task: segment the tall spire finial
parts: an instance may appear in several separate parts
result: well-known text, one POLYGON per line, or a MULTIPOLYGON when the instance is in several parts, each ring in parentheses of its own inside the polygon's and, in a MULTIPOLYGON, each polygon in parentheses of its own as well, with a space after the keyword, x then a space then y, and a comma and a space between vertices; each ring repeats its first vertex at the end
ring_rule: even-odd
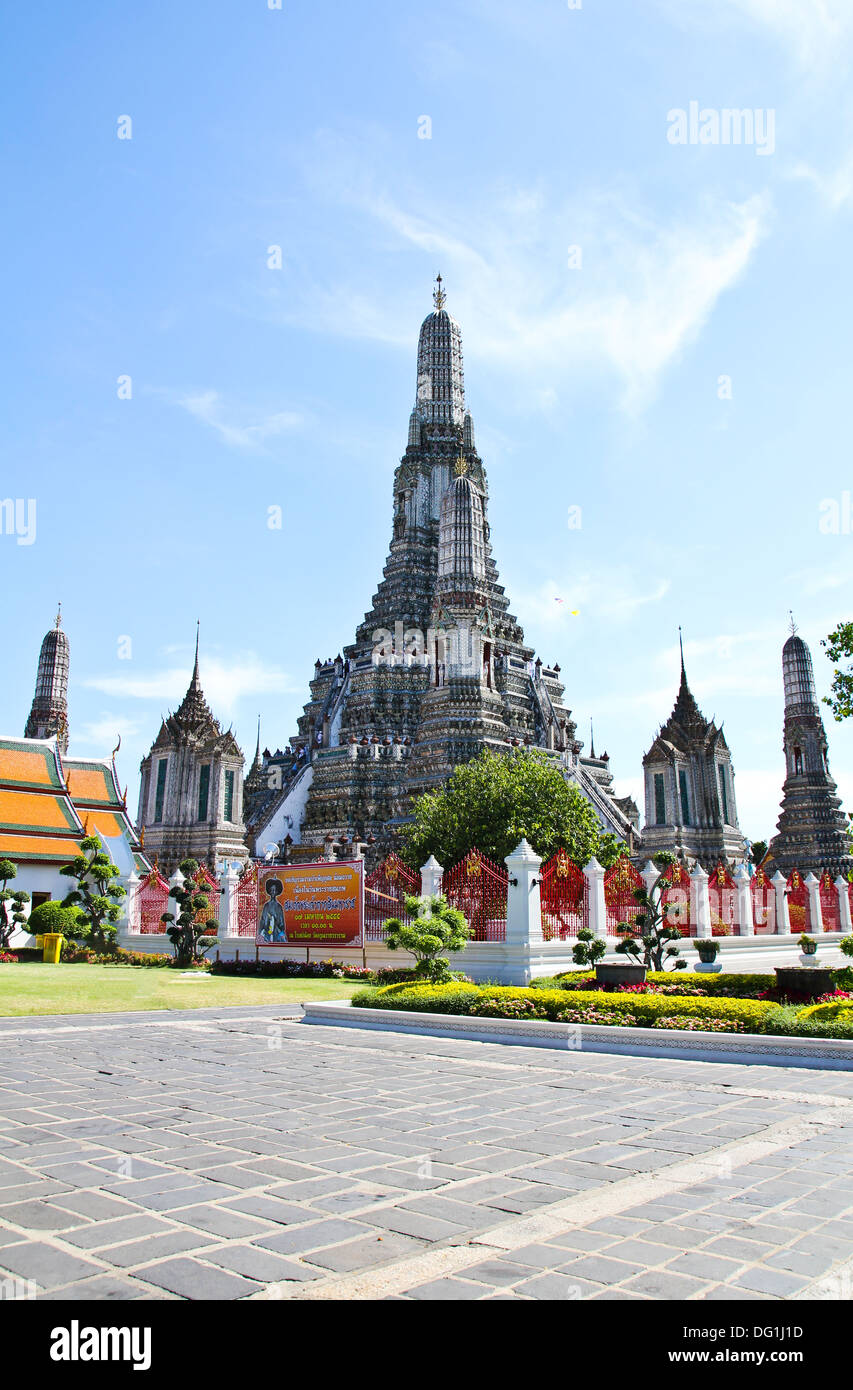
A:
POLYGON ((796 634, 798 630, 796 622, 795 622, 792 610, 789 610, 790 622, 790 631, 792 636, 796 634))
POLYGON ((443 310, 446 302, 446 295, 442 287, 442 277, 440 273, 436 276, 436 288, 434 291, 434 302, 437 312, 443 310))
POLYGON ((590 721, 590 756, 595 759, 594 740, 593 720, 591 716, 590 721))
POLYGON ((197 681, 199 677, 199 647, 200 625, 200 620, 197 620, 197 630, 195 650, 195 657, 194 664, 193 679, 197 681))
POLYGON ((681 670, 682 676, 686 676, 684 659, 683 638, 681 625, 679 625, 679 636, 680 654, 681 670))
POLYGON ((58 603, 58 608, 57 615, 55 621, 55 628, 60 629, 62 624, 61 605, 61 599, 58 603))

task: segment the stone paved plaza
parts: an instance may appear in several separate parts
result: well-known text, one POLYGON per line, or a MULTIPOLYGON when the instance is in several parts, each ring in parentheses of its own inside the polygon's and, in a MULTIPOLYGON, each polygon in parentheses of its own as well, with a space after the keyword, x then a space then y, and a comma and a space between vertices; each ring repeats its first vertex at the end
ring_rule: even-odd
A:
POLYGON ((298 1009, 276 1008, 4 1020, 0 1028, 0 1274, 22 1297, 69 1298, 739 1299, 848 1298, 853 1294, 853 1193, 849 1177, 853 1131, 853 1073, 629 1058, 305 1025, 298 1009))

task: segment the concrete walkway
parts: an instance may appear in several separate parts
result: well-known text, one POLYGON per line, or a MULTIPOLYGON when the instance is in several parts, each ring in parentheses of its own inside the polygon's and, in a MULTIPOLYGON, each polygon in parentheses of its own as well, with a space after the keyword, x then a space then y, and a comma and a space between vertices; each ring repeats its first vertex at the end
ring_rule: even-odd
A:
POLYGON ((853 1134, 853 1074, 615 1057, 302 1026, 293 1010, 270 1008, 3 1020, 0 1029, 0 1279, 20 1297, 100 1299, 380 1298, 709 1299, 849 1298, 853 1292, 853 1197, 848 1178, 853 1134))

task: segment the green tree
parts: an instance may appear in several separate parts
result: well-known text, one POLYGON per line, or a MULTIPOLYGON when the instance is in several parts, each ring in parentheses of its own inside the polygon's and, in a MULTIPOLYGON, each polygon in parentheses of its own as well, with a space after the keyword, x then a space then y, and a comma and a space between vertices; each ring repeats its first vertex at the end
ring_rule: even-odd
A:
POLYGON ((767 842, 762 840, 752 842, 750 854, 751 860, 755 866, 759 866, 767 854, 768 846, 767 842))
POLYGON ((0 950, 6 950, 16 929, 26 925, 26 917, 23 905, 30 901, 30 895, 22 890, 8 890, 7 883, 17 877, 17 868, 14 862, 3 857, 0 861, 0 881, 2 885, 0 892, 0 950))
POLYGON ((544 860, 562 847, 581 866, 595 855, 606 866, 617 857, 621 844, 614 835, 602 835, 592 806, 575 785, 567 783, 560 768, 540 750, 523 748, 500 754, 486 750, 470 762, 456 766, 446 786, 424 794, 414 802, 414 822, 405 828, 403 856, 412 868, 419 868, 432 854, 445 868, 454 865, 474 847, 499 863, 525 838, 544 860))
POLYGON ((573 959, 575 964, 582 966, 594 966, 605 955, 607 947, 605 942, 602 938, 598 937, 588 928, 581 928, 577 934, 577 940, 573 948, 573 959))
POLYGON ((434 983, 449 979, 451 971, 443 952, 455 953, 463 950, 469 937, 469 928, 463 913, 451 906, 442 895, 430 897, 405 896, 406 911, 411 920, 406 923, 395 917, 386 921, 386 944, 390 950, 404 949, 416 957, 415 974, 434 983))
POLYGON ((105 851, 98 836, 86 836, 81 843, 81 853, 69 864, 60 869, 60 873, 76 882, 76 886, 62 900, 62 907, 78 907, 76 939, 85 940, 99 955, 115 950, 116 923, 121 913, 121 903, 127 892, 118 880, 120 871, 105 851))
POLYGON ((853 715, 853 667, 849 666, 845 669, 841 663, 846 660, 853 658, 853 622, 841 622, 821 643, 834 667, 830 696, 824 697, 823 702, 831 708, 836 721, 841 721, 853 715))
POLYGON ((171 889, 169 896, 175 899, 178 909, 177 913, 164 913, 160 920, 166 924, 166 934, 172 944, 177 966, 189 967, 199 963, 210 948, 217 944, 217 938, 208 934, 208 923, 199 920, 199 915, 209 907, 209 897, 195 882, 194 876, 200 867, 195 859, 188 858, 180 862, 179 868, 184 880, 171 889))
MULTIPOLYGON (((641 932, 639 943, 635 937, 625 935, 616 948, 617 952, 637 959, 641 954, 646 967, 660 972, 668 967, 675 970, 685 969, 687 964, 680 954, 680 947, 674 943, 681 941, 680 928, 665 921, 665 916, 680 915, 680 906, 671 904, 664 908, 662 898, 667 885, 660 876, 650 892, 645 886, 635 888, 632 894, 642 910, 636 914, 633 926, 641 932)), ((654 859, 656 866, 662 871, 675 862, 675 856, 668 852, 660 852, 654 859)), ((632 930, 631 924, 622 921, 617 929, 626 933, 632 930)))

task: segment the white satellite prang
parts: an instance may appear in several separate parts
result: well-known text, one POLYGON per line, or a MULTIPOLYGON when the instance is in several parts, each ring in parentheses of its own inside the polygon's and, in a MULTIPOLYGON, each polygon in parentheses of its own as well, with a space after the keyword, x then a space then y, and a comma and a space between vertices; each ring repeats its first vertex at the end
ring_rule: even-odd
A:
POLYGON ((271 842, 264 846, 264 859, 266 863, 273 863, 280 853, 280 848, 279 843, 271 842))

